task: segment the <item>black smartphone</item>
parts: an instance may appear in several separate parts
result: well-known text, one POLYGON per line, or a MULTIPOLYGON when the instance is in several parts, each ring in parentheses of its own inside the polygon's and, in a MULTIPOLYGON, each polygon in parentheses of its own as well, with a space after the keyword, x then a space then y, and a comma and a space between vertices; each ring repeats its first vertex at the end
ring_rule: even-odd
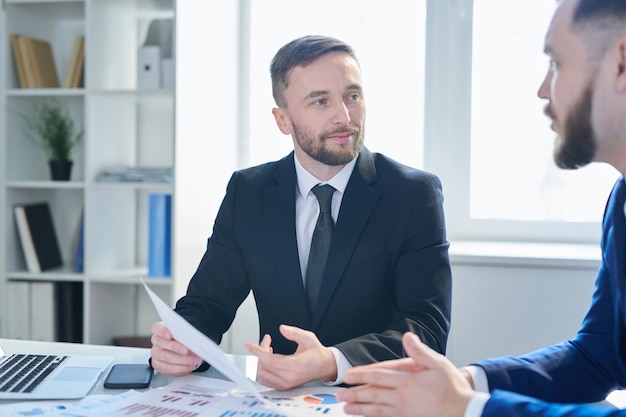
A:
POLYGON ((104 381, 104 388, 113 389, 124 389, 147 388, 150 384, 153 374, 153 369, 147 364, 117 364, 112 366, 112 367, 104 381))

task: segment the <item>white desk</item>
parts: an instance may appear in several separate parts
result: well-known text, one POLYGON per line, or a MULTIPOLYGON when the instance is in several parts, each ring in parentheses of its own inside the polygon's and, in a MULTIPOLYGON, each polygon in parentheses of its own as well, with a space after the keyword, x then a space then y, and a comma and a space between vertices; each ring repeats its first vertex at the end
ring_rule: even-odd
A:
MULTIPOLYGON (((5 354, 20 353, 49 354, 78 354, 101 355, 113 357, 113 364, 120 363, 147 363, 150 356, 150 350, 146 348, 139 348, 81 344, 73 343, 45 342, 5 339, 0 339, 0 347, 4 350, 5 354)), ((256 380, 257 357, 244 355, 231 355, 227 355, 248 378, 256 380)), ((151 383, 151 388, 163 386, 172 381, 173 377, 169 377, 156 372, 151 383)), ((103 389, 104 374, 92 392, 92 394, 116 394, 125 390, 103 389)), ((220 373, 211 368, 207 371, 197 375, 225 379, 220 373)), ((10 402, 0 400, 0 404, 10 402)))

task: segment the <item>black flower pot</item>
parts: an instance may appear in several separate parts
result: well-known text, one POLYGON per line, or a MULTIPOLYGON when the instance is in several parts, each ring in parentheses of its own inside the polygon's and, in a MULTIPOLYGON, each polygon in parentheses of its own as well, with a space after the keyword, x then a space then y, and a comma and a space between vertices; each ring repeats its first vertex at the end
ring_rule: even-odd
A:
POLYGON ((49 163, 50 167, 51 177, 53 181, 70 181, 71 172, 73 161, 69 160, 50 160, 49 163))

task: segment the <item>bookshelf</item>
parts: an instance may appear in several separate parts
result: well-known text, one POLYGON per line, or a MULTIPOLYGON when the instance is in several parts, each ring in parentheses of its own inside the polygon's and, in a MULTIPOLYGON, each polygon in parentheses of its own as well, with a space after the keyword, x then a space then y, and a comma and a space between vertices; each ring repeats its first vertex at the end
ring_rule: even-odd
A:
MULTIPOLYGON (((4 0, 5 7, 0 10, 0 217, 0 337, 9 337, 7 294, 12 282, 77 282, 82 289, 82 343, 111 344, 114 336, 148 335, 150 323, 158 318, 139 283, 139 277, 147 276, 149 195, 155 193, 175 195, 173 183, 134 181, 99 181, 98 176, 103 170, 119 166, 135 168, 168 167, 173 171, 175 138, 174 122, 175 104, 174 85, 141 91, 137 89, 137 52, 153 20, 175 20, 176 0, 4 0), (72 153, 72 174, 70 181, 52 181, 45 153, 26 139, 17 111, 26 111, 37 101, 55 98, 68 110, 77 128, 84 131, 83 140, 72 153), (13 205, 48 201, 57 233, 64 266, 39 273, 28 273, 13 213, 13 205), (11 33, 43 40, 50 43, 60 88, 22 88, 11 45, 11 33), (72 64, 78 36, 84 37, 83 74, 77 87, 67 88, 65 82, 69 74, 77 78, 72 64), (72 268, 82 218, 83 223, 83 272, 74 272, 72 268)), ((174 276, 149 278, 147 282, 164 299, 173 302, 174 276)))

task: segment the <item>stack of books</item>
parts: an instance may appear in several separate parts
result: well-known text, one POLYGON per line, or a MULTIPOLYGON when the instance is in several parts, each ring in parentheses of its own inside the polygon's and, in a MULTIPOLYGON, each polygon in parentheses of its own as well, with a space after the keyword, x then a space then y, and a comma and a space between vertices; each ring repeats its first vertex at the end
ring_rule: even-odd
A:
MULTIPOLYGON (((22 88, 59 88, 60 84, 56 68, 51 44, 47 41, 30 37, 11 34, 11 45, 18 75, 19 83, 22 88)), ((84 37, 80 34, 76 39, 71 60, 64 83, 64 88, 76 88, 80 86, 82 82, 84 55, 84 37)))

